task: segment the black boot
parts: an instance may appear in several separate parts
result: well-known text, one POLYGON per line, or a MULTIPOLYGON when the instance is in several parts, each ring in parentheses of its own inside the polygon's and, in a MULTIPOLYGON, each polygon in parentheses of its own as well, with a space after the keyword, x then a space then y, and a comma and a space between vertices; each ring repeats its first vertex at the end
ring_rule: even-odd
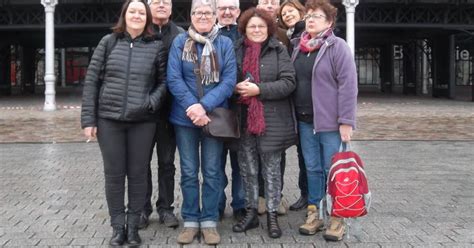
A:
POLYGON ((127 243, 131 245, 140 245, 142 241, 139 235, 138 231, 138 227, 136 226, 129 226, 127 232, 127 243))
POLYGON ((259 226, 259 221, 258 216, 257 209, 247 209, 245 215, 238 223, 233 226, 233 231, 236 232, 244 232, 250 229, 251 229, 255 228, 259 226))
POLYGON ((303 209, 307 207, 308 205, 308 196, 306 195, 301 195, 299 199, 288 208, 292 211, 298 211, 303 209))
POLYGON ((112 246, 119 246, 123 245, 126 239, 125 227, 123 226, 113 226, 113 233, 109 243, 112 246))
POLYGON ((273 238, 277 238, 281 237, 282 233, 278 223, 278 214, 275 210, 275 212, 268 212, 267 215, 267 225, 269 236, 269 237, 273 238))

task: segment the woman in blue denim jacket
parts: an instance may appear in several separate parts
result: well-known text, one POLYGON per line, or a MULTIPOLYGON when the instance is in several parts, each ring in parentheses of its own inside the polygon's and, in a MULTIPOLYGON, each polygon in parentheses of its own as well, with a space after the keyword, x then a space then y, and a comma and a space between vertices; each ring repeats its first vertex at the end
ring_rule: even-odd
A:
POLYGON ((217 107, 227 107, 227 102, 233 91, 236 83, 237 67, 232 42, 229 38, 219 35, 219 31, 216 25, 216 10, 214 1, 204 0, 194 0, 191 9, 191 26, 186 33, 181 34, 175 38, 170 50, 167 71, 167 85, 173 97, 170 117, 170 121, 175 127, 177 145, 180 157, 181 173, 181 188, 183 196, 181 215, 184 220, 184 227, 177 239, 178 243, 183 244, 191 243, 201 230, 206 244, 214 245, 220 242, 220 237, 217 231, 216 227, 219 216, 218 208, 222 171, 220 167, 223 148, 223 141, 203 135, 202 129, 210 120, 207 114, 217 107), (196 84, 195 65, 201 74, 204 93, 203 97, 199 98, 196 84), (203 183, 201 193, 198 174, 201 167, 202 171, 203 183))

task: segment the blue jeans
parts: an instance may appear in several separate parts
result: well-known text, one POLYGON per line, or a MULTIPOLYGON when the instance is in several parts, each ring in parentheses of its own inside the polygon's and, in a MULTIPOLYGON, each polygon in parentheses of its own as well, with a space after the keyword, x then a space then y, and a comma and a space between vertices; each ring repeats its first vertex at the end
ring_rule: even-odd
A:
POLYGON ((232 151, 226 148, 224 148, 222 156, 221 164, 221 168, 223 175, 221 178, 221 185, 222 187, 221 192, 221 196, 219 202, 219 210, 222 214, 225 210, 226 202, 227 198, 224 191, 228 183, 228 179, 225 173, 226 162, 227 154, 229 153, 231 169, 232 169, 232 175, 231 173, 232 181, 231 189, 232 195, 232 199, 231 206, 234 211, 240 209, 245 208, 245 192, 243 186, 242 178, 240 174, 240 170, 237 159, 237 152, 232 151))
POLYGON ((220 167, 223 148, 223 142, 203 135, 200 128, 193 128, 175 125, 176 140, 179 153, 181 169, 181 187, 183 198, 181 213, 185 227, 216 227, 218 219, 218 205, 221 188, 222 171, 220 167), (201 167, 203 180, 202 189, 202 207, 200 207, 200 197, 199 170, 201 167))
POLYGON ((327 181, 326 178, 330 168, 331 163, 331 159, 334 153, 338 152, 342 141, 340 135, 339 131, 319 132, 314 133, 314 127, 312 123, 301 122, 298 122, 299 128, 299 137, 307 172, 308 184, 308 204, 315 205, 320 209, 320 201, 325 196, 326 190, 326 185, 327 181))

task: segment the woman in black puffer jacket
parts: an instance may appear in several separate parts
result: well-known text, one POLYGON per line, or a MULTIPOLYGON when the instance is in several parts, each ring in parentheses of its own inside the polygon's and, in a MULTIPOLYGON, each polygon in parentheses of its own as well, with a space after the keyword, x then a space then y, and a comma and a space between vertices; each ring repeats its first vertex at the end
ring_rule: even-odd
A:
POLYGON ((147 166, 156 125, 154 120, 158 117, 157 113, 166 93, 166 87, 164 83, 166 64, 164 57, 164 51, 161 42, 154 40, 151 31, 151 24, 152 18, 150 10, 145 0, 129 0, 124 3, 119 21, 113 29, 114 33, 106 36, 102 39, 95 50, 88 69, 84 86, 81 119, 81 123, 85 135, 89 140, 97 136, 103 159, 104 165, 106 197, 113 230, 113 235, 110 241, 110 245, 122 245, 126 241, 132 245, 140 244, 141 240, 138 234, 138 228, 139 216, 144 205, 147 186, 147 166), (125 182, 128 178, 128 210, 124 208, 125 182))

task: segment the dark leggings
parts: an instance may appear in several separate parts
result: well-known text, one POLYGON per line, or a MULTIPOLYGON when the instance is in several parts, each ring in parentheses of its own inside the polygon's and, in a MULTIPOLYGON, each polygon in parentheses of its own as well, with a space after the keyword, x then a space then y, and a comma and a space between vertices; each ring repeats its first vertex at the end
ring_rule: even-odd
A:
POLYGON ((103 119, 99 119, 98 124, 98 140, 102 155, 104 164, 105 184, 105 192, 112 226, 123 226, 126 224, 130 226, 137 226, 139 221, 139 216, 144 206, 147 187, 147 172, 150 153, 150 147, 153 140, 153 136, 155 129, 155 123, 149 122, 125 122, 103 119), (125 181, 126 177, 128 181, 128 204, 126 214, 124 201, 125 191, 125 181))

